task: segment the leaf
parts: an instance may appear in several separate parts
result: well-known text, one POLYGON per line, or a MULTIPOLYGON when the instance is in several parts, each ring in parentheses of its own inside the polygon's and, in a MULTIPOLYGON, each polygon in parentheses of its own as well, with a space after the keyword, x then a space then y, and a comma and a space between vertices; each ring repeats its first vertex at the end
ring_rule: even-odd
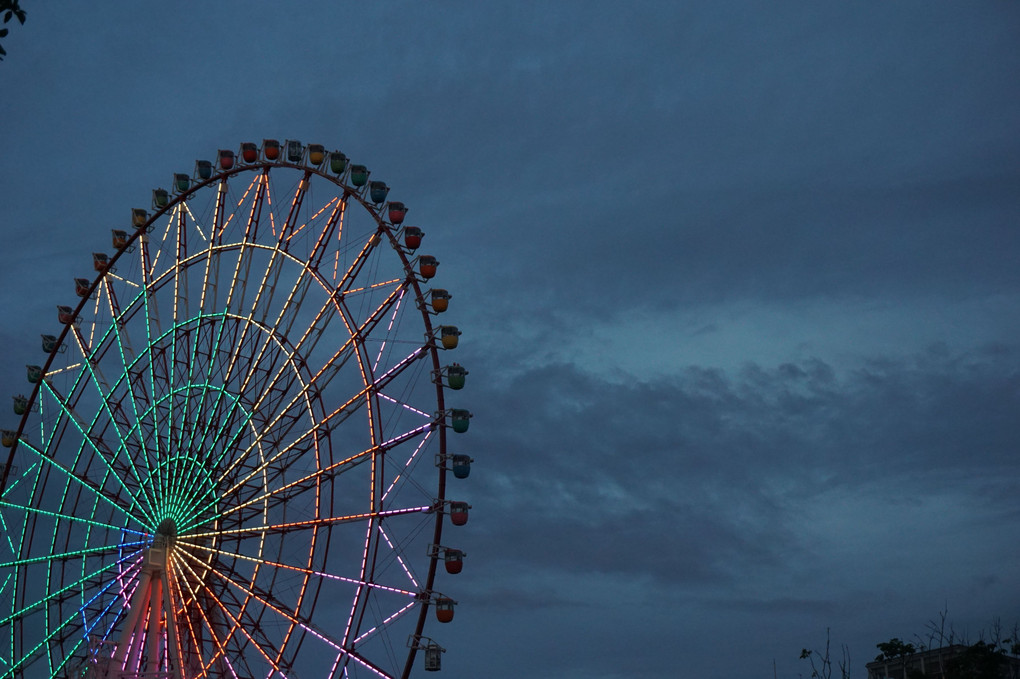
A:
POLYGON ((6 37, 9 32, 9 29, 5 28, 4 29, 0 29, 0 38, 6 37))
POLYGON ((13 12, 8 10, 5 14, 3 22, 6 24, 13 16, 13 12))

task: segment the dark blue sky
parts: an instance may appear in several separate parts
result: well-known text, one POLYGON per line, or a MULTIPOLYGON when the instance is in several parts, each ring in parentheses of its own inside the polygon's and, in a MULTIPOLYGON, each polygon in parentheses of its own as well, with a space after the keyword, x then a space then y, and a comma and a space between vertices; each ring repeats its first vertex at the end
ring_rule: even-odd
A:
POLYGON ((469 367, 475 471, 462 493, 475 507, 461 540, 470 560, 449 588, 461 603, 455 623, 438 630, 447 676, 613 679, 690 676, 724 679, 808 674, 799 650, 832 640, 850 645, 857 677, 879 641, 918 634, 941 609, 974 640, 993 618, 1020 618, 1020 235, 1020 2, 605 2, 495 2, 123 4, 25 2, 29 19, 2 42, 9 55, 0 66, 0 221, 7 257, 0 299, 0 372, 12 393, 24 390, 23 364, 37 361, 38 334, 54 331, 54 304, 68 303, 71 277, 89 274, 92 251, 108 249, 109 228, 195 160, 266 136, 322 143, 364 161, 408 202, 440 260, 463 332, 460 361, 469 367))

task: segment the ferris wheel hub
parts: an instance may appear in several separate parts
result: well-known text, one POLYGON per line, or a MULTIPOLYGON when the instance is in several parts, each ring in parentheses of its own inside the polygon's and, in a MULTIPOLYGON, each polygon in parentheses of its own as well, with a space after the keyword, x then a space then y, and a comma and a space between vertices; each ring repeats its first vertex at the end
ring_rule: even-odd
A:
POLYGON ((172 542, 177 535, 176 522, 171 518, 164 518, 157 527, 155 537, 155 541, 165 544, 172 542))

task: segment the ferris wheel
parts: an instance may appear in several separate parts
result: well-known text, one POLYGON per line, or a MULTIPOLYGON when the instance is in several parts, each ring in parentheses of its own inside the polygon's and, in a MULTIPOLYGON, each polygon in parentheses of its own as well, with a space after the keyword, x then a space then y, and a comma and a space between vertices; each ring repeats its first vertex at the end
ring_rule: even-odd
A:
POLYGON ((459 329, 437 322, 452 296, 430 285, 439 264, 434 256, 417 254, 424 232, 403 223, 408 207, 387 197, 389 188, 337 150, 269 139, 218 152, 216 161, 197 161, 193 174, 174 174, 171 189, 153 190, 151 207, 134 209, 112 233, 113 252, 92 254, 93 276, 73 279, 78 305, 57 306, 58 333, 41 337, 46 360, 26 368, 31 393, 13 398, 20 425, 2 433, 8 453, 0 473, 0 678, 40 677, 289 679, 408 676, 414 669, 439 670, 443 647, 424 632, 427 619, 450 622, 456 601, 436 585, 462 569, 464 551, 444 543, 444 524, 463 525, 470 505, 447 497, 447 480, 467 478, 472 458, 449 447, 447 434, 467 431, 471 412, 447 404, 448 391, 463 388, 467 370, 445 359, 458 343, 459 329))

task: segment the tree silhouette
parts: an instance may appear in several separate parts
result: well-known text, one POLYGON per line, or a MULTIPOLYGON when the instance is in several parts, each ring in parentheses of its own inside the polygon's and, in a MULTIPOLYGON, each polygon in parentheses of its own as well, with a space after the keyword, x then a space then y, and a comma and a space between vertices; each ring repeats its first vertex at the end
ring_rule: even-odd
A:
MULTIPOLYGON (((24 24, 26 16, 25 11, 19 6, 19 0, 0 0, 0 12, 3 16, 3 24, 8 24, 12 18, 17 18, 20 24, 24 24)), ((0 39, 4 38, 9 34, 9 30, 6 26, 0 30, 0 39)), ((0 44, 0 61, 6 54, 6 50, 0 44)))
POLYGON ((905 643, 896 637, 887 642, 879 643, 875 646, 882 652, 876 657, 876 661, 888 660, 901 657, 915 653, 916 650, 913 644, 905 643))

